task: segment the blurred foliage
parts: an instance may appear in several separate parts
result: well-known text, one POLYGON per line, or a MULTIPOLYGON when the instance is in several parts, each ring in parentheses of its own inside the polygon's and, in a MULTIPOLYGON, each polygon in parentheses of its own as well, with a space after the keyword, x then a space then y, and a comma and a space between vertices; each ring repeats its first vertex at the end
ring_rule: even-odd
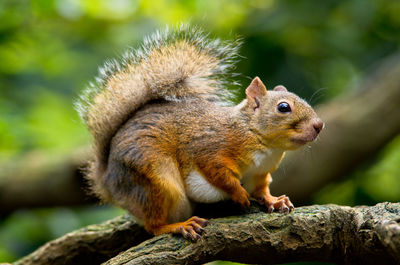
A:
MULTIPOLYGON (((56 153, 66 153, 75 148, 88 144, 90 137, 72 107, 73 100, 97 72, 97 68, 107 58, 118 56, 127 46, 134 46, 147 34, 164 25, 187 21, 201 26, 214 35, 224 38, 242 37, 244 43, 240 53, 244 56, 235 72, 242 73, 239 79, 244 87, 252 76, 259 75, 269 87, 282 84, 314 104, 320 103, 347 92, 360 80, 369 73, 382 58, 398 51, 400 42, 400 0, 349 0, 345 1, 287 0, 186 0, 95 0, 1 0, 0 8, 0 161, 4 163, 35 149, 45 150, 51 156, 56 153)), ((118 213, 111 208, 86 208, 68 209, 60 208, 16 212, 0 222, 0 261, 10 261, 31 251, 42 243, 86 224, 98 222, 118 213)), ((381 153, 352 176, 340 183, 330 185, 314 196, 317 202, 334 202, 348 205, 365 203, 370 204, 384 200, 398 201, 400 197, 399 184, 400 136, 385 148, 381 153)))
POLYGON ((27 254, 31 252, 46 242, 51 238, 56 238, 77 229, 90 224, 103 222, 113 216, 121 215, 124 211, 120 209, 104 206, 100 207, 75 207, 74 209, 66 208, 47 209, 25 210, 19 210, 10 215, 8 218, 0 222, 0 262, 10 261, 27 254))
POLYGON ((396 202, 400 200, 400 187, 399 183, 400 177, 400 135, 393 140, 381 152, 378 156, 371 159, 373 161, 368 161, 357 171, 349 178, 339 183, 334 183, 327 186, 315 195, 315 202, 320 204, 329 203, 333 203, 343 205, 358 205, 363 204, 372 205, 382 201, 389 201, 396 202))

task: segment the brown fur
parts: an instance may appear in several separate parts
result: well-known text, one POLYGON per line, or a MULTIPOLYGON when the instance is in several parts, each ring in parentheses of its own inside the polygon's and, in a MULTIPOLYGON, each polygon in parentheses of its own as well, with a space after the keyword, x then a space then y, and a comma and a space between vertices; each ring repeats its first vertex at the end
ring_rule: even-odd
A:
POLYGON ((122 124, 128 120, 134 112, 149 101, 161 99, 201 98, 215 100, 219 87, 219 82, 211 77, 222 64, 220 57, 214 55, 212 50, 208 50, 182 39, 163 46, 157 47, 150 51, 148 55, 137 64, 131 64, 110 76, 106 81, 102 91, 93 96, 93 103, 90 103, 86 120, 88 127, 94 138, 94 143, 93 147, 95 156, 88 171, 88 177, 92 182, 94 192, 105 200, 110 200, 112 196, 103 189, 103 185, 97 185, 102 179, 98 179, 106 170, 110 141, 122 124))
MULTIPOLYGON (((232 199, 243 207, 249 206, 249 193, 240 185, 241 173, 252 163, 251 154, 258 150, 262 151, 280 145, 291 149, 297 146, 290 143, 290 138, 298 134, 304 134, 304 131, 297 132, 291 125, 299 120, 310 123, 316 115, 308 105, 292 94, 285 92, 270 91, 260 98, 260 113, 256 113, 249 99, 234 107, 221 107, 204 100, 194 99, 177 102, 158 102, 146 105, 133 116, 117 133, 112 142, 109 161, 109 169, 104 176, 105 186, 117 204, 129 210, 132 214, 145 221, 147 229, 156 234, 163 232, 173 232, 181 225, 165 226, 172 221, 183 221, 191 215, 191 203, 185 193, 185 178, 193 169, 198 169, 212 185, 226 192, 232 199), (285 119, 275 113, 275 104, 283 98, 297 105, 299 112, 285 119), (119 172, 131 172, 126 175, 119 172), (279 124, 272 123, 279 119, 279 124), (306 121, 302 115, 307 115, 306 121)), ((254 176, 256 188, 252 194, 255 198, 269 200, 269 171, 262 176, 254 176)), ((278 164, 271 171, 275 170, 278 164)))

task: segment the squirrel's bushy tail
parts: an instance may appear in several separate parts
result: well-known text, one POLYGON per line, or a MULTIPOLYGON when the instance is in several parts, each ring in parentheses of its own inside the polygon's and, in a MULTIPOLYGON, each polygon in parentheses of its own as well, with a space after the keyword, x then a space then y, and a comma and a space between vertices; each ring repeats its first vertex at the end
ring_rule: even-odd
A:
MULTIPOLYGON (((238 42, 225 43, 217 39, 211 40, 201 30, 184 25, 172 29, 168 28, 162 31, 158 31, 146 39, 139 49, 127 51, 122 57, 120 61, 114 60, 108 61, 99 71, 99 77, 84 91, 76 105, 81 117, 87 125, 94 139, 94 150, 95 156, 88 173, 88 179, 98 179, 104 172, 107 166, 110 142, 117 131, 133 114, 139 108, 148 102, 155 99, 178 100, 192 97, 203 98, 209 100, 217 100, 221 94, 226 94, 227 90, 221 93, 221 89, 226 81, 227 72, 231 68, 237 56, 238 42)), ((95 193, 102 194, 97 188, 93 186, 95 193)))

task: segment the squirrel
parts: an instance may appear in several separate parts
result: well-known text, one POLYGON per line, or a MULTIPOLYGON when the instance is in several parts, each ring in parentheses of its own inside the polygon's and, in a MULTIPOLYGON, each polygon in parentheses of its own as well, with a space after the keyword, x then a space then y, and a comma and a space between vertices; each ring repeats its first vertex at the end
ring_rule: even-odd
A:
POLYGON ((266 212, 290 212, 295 208, 286 195, 276 197, 271 195, 269 185, 272 181, 271 173, 276 170, 287 150, 294 150, 316 139, 324 124, 312 108, 303 100, 280 85, 268 91, 260 78, 255 77, 246 89, 246 98, 237 106, 226 106, 224 97, 229 74, 238 58, 239 41, 227 42, 209 38, 202 30, 185 25, 173 28, 167 28, 148 37, 140 48, 126 52, 119 61, 115 60, 108 61, 99 71, 101 75, 82 94, 76 106, 94 139, 93 149, 95 157, 90 162, 86 175, 92 190, 103 202, 110 202, 125 209, 145 226, 147 232, 157 235, 168 233, 182 234, 186 238, 195 241, 199 239, 208 221, 192 215, 196 203, 211 203, 231 199, 243 208, 250 207, 250 196, 266 207, 266 212))

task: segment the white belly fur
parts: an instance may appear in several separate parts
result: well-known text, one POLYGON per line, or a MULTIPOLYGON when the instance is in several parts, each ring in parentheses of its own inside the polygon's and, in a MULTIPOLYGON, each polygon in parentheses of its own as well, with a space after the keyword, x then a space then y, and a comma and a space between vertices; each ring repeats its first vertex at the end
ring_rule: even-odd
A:
POLYGON ((186 192, 188 197, 192 200, 196 202, 205 203, 212 203, 224 200, 229 199, 229 195, 225 192, 219 189, 211 184, 197 171, 193 171, 186 177, 186 192))
POLYGON ((253 163, 242 173, 242 177, 241 181, 243 186, 250 195, 253 192, 255 188, 254 178, 275 171, 277 166, 282 158, 283 150, 275 149, 270 149, 265 151, 258 151, 253 154, 253 163))
MULTIPOLYGON (((275 170, 277 165, 282 157, 284 151, 280 150, 272 149, 262 152, 258 151, 253 154, 253 162, 242 174, 241 182, 246 191, 250 194, 254 191, 255 187, 254 182, 254 178, 275 170)), ((194 170, 186 177, 186 194, 192 201, 203 203, 213 203, 231 198, 227 193, 209 183, 202 174, 194 170)))

